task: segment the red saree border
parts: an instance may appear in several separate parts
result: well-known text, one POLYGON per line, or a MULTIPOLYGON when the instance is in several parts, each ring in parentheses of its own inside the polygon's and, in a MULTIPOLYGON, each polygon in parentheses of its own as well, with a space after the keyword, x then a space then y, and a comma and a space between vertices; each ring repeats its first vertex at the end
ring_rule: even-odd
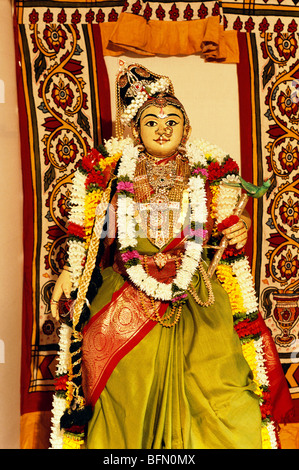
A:
POLYGON ((111 303, 117 300, 122 293, 124 291, 128 284, 127 280, 120 289, 112 294, 112 297, 110 303, 107 305, 106 305, 93 316, 84 327, 82 331, 83 335, 86 334, 87 331, 90 327, 97 319, 99 317, 103 314, 111 303))
MULTIPOLYGON (((107 360, 101 362, 105 362, 104 366, 97 367, 97 361, 89 355, 88 344, 92 349, 94 336, 98 334, 105 320, 104 315, 109 315, 109 310, 115 302, 118 302, 127 289, 136 289, 127 280, 120 289, 114 293, 110 302, 106 305, 97 313, 93 316, 83 330, 83 385, 85 396, 87 403, 94 407, 107 382, 113 371, 123 357, 125 357, 158 323, 144 316, 138 325, 136 321, 136 325, 134 331, 128 338, 124 338, 121 344, 114 349, 107 360), (94 375, 95 373, 99 376, 93 380, 93 386, 90 393, 87 383, 90 378, 90 370, 94 375), (93 337, 93 327, 97 329, 93 337), (86 356, 84 358, 84 352, 87 348, 86 356), (90 333, 91 337, 86 336, 90 333), (90 361, 90 367, 87 366, 90 361)), ((113 336, 113 323, 110 318, 106 325, 105 336, 109 338, 113 336)), ((169 304, 165 302, 160 304, 159 313, 161 317, 164 314, 169 304)), ((98 353, 96 358, 99 359, 98 353)))

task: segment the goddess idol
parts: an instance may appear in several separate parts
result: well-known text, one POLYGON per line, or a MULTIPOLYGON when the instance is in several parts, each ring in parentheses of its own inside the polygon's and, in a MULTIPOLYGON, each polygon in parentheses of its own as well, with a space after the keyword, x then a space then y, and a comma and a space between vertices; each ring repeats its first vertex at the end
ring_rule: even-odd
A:
POLYGON ((235 213, 241 196, 239 168, 235 161, 219 148, 201 140, 189 142, 191 127, 184 107, 176 97, 170 78, 155 74, 139 64, 122 65, 117 78, 117 138, 112 138, 99 148, 84 156, 74 177, 69 225, 68 262, 56 283, 51 302, 53 316, 59 320, 59 306, 63 294, 71 298, 71 316, 61 325, 56 386, 53 407, 51 442, 53 448, 118 449, 245 449, 276 448, 280 447, 276 421, 284 415, 290 404, 288 391, 275 349, 259 313, 249 263, 244 251, 251 220, 245 210, 235 213), (219 242, 225 238, 226 244, 214 269, 209 271, 215 253, 219 253, 219 242), (133 138, 123 138, 124 125, 131 127, 133 138))

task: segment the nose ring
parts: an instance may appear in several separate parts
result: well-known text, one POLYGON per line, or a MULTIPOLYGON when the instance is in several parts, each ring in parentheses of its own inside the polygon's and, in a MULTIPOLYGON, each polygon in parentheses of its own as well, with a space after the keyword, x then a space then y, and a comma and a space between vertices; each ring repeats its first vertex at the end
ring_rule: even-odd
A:
POLYGON ((167 125, 164 133, 167 138, 168 136, 168 138, 172 136, 173 132, 173 128, 169 126, 168 127, 167 125))

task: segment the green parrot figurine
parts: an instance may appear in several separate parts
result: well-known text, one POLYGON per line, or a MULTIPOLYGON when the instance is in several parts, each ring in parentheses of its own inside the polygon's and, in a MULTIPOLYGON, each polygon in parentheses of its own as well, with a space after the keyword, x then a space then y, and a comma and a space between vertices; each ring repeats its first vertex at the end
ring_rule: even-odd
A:
POLYGON ((232 183, 234 182, 228 183, 222 183, 229 186, 237 187, 241 187, 245 190, 248 195, 254 198, 259 198, 263 196, 267 191, 271 184, 271 180, 269 179, 263 182, 262 186, 257 186, 251 183, 247 182, 240 176, 239 175, 240 183, 232 183))

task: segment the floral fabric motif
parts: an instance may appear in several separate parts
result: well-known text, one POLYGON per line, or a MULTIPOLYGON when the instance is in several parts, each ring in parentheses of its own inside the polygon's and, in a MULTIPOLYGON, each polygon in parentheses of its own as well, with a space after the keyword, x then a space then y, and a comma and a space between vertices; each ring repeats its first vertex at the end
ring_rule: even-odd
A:
MULTIPOLYGON (((59 325, 53 319, 50 312, 50 303, 51 293, 57 276, 65 264, 66 256, 67 221, 70 213, 70 201, 72 177, 78 161, 94 146, 101 142, 101 106, 92 94, 99 85, 94 83, 94 74, 93 67, 101 74, 94 49, 94 30, 87 31, 87 22, 105 20, 100 11, 93 15, 87 11, 82 25, 83 16, 79 8, 68 9, 44 6, 21 8, 18 17, 18 22, 23 32, 24 63, 28 65, 22 71, 24 77, 30 67, 31 73, 25 78, 32 89, 31 96, 26 88, 24 92, 28 99, 28 115, 36 117, 29 124, 32 128, 32 135, 37 136, 28 145, 34 146, 34 161, 30 162, 32 172, 35 176, 37 185, 35 195, 39 224, 36 230, 37 246, 33 244, 33 250, 37 250, 36 273, 37 285, 32 286, 35 295, 32 308, 36 313, 34 318, 36 323, 32 329, 31 338, 24 339, 24 344, 28 341, 30 350, 35 352, 31 355, 32 364, 28 373, 28 393, 54 391, 55 359, 57 351, 59 325)), ((115 20, 117 17, 110 8, 109 17, 115 20)), ((25 152, 22 152, 22 158, 26 159, 25 152)), ((26 407, 26 397, 23 401, 26 407)))
POLYGON ((298 354, 299 346, 298 342, 299 326, 298 318, 290 313, 298 306, 299 266, 298 254, 299 244, 299 181, 298 177, 299 157, 298 149, 299 95, 298 28, 298 21, 295 17, 276 18, 274 22, 269 16, 260 22, 259 31, 256 35, 258 54, 260 83, 259 87, 262 125, 261 140, 263 156, 263 177, 271 178, 271 186, 263 203, 263 235, 261 251, 260 302, 266 323, 271 332, 279 354, 283 359, 283 364, 292 397, 297 402, 298 367, 291 363, 293 355, 298 354), (281 301, 278 308, 277 294, 286 298, 282 318, 276 312, 283 309, 281 301))

